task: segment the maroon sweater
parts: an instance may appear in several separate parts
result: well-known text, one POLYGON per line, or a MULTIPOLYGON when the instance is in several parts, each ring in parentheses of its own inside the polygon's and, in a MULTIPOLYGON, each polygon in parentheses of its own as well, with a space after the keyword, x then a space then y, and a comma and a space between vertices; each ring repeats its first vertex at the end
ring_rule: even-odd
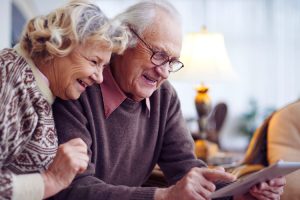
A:
POLYGON ((182 115, 179 100, 175 91, 169 82, 165 82, 150 98, 150 116, 145 101, 135 102, 127 98, 105 119, 103 100, 101 89, 98 85, 87 88, 87 91, 81 95, 80 99, 76 101, 64 101, 57 99, 53 107, 55 121, 59 139, 59 143, 63 143, 75 137, 80 137, 87 143, 89 150, 90 161, 88 169, 85 173, 78 176, 73 182, 71 186, 56 196, 55 199, 59 199, 118 200, 153 199, 155 188, 139 187, 146 181, 150 174, 156 163, 158 163, 170 184, 173 184, 185 175, 194 166, 202 167, 206 165, 199 160, 195 159, 193 152, 193 142, 182 115))

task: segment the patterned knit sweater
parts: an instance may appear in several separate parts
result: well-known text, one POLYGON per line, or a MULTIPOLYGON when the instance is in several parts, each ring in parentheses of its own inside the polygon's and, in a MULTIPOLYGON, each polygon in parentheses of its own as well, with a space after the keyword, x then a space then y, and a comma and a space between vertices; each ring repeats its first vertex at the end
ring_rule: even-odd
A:
MULTIPOLYGON (((17 199, 27 185, 20 185, 20 174, 31 173, 43 171, 52 161, 57 149, 57 138, 52 113, 51 104, 53 100, 47 98, 51 92, 47 91, 47 86, 44 87, 37 74, 37 69, 29 58, 19 55, 23 52, 19 49, 5 49, 0 52, 0 199, 17 199)), ((28 185, 32 184, 32 179, 27 178, 24 182, 28 185)), ((33 199, 39 199, 36 195, 33 199)))

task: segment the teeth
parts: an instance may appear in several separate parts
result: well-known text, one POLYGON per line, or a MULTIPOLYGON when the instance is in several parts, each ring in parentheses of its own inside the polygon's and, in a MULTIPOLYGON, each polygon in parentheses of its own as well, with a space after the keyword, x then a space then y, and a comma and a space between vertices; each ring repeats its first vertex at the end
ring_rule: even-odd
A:
POLYGON ((81 80, 79 79, 77 79, 80 84, 84 87, 87 87, 87 84, 81 80))
POLYGON ((156 80, 152 79, 149 77, 145 75, 145 78, 153 82, 156 82, 156 80))

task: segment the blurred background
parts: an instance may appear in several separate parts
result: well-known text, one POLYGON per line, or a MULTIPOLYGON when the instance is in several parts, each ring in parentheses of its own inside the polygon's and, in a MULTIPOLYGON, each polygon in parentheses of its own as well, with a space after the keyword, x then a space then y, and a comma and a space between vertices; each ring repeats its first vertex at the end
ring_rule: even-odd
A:
MULTIPOLYGON (((224 79, 217 76, 208 78, 200 72, 197 79, 197 71, 190 80, 188 75, 181 79, 180 75, 188 66, 179 71, 174 77, 170 76, 171 83, 176 87, 181 103, 185 119, 198 119, 194 101, 196 93, 196 86, 205 80, 205 85, 209 88, 208 92, 212 107, 222 102, 228 106, 225 121, 220 132, 220 143, 223 149, 242 151, 247 147, 251 135, 255 129, 269 113, 285 105, 298 99, 300 94, 300 0, 294 0, 171 0, 172 4, 178 9, 182 16, 183 30, 185 36, 191 33, 199 32, 204 25, 208 32, 221 34, 224 39, 225 50, 230 64, 230 68, 235 74, 235 78, 224 79)), ((41 15, 67 2, 66 0, 1 0, 0 15, 0 23, 1 27, 0 36, 0 48, 10 47, 17 42, 25 22, 36 15, 41 15)), ((100 7, 109 17, 113 16, 138 0, 98 0, 97 2, 100 7)), ((193 132, 199 127, 191 123, 190 127, 193 132)))

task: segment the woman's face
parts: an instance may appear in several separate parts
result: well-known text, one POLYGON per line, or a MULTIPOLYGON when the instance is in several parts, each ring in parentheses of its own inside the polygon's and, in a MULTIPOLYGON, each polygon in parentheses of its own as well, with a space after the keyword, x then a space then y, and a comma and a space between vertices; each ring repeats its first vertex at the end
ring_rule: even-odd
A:
POLYGON ((84 45, 80 45, 73 50, 68 56, 60 58, 55 58, 53 64, 50 68, 49 73, 45 73, 50 83, 50 88, 53 94, 65 100, 72 99, 74 100, 79 98, 80 94, 85 91, 86 87, 91 85, 95 83, 101 83, 103 80, 103 74, 102 76, 103 67, 108 64, 111 56, 111 50, 103 47, 103 45, 99 44, 94 44, 88 43, 84 45))

